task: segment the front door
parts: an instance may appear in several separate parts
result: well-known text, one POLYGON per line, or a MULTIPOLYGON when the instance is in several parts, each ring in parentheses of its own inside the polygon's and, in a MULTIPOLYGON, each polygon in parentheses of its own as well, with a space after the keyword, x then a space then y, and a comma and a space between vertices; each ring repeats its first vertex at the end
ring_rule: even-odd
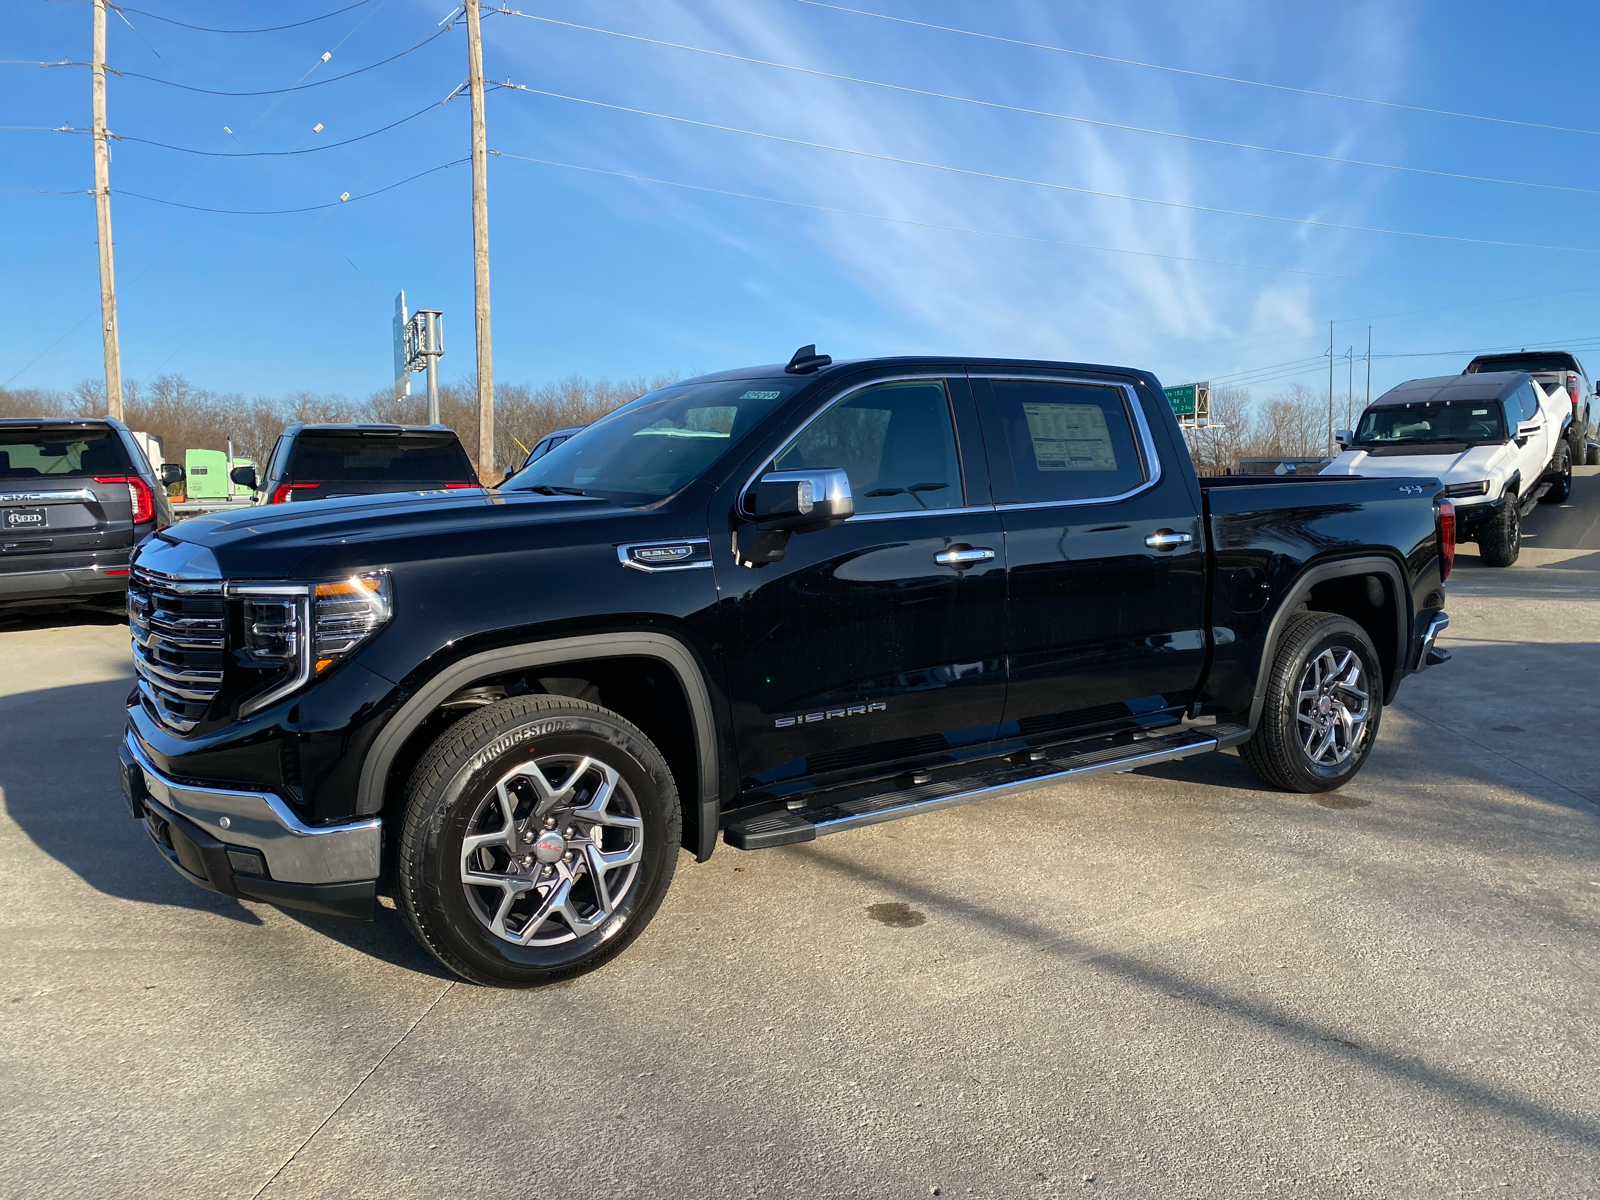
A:
POLYGON ((1156 438, 1134 387, 1113 381, 1069 380, 1038 377, 974 378, 973 387, 983 418, 995 493, 1003 518, 1008 556, 1010 685, 1005 711, 1006 733, 1037 739, 1160 721, 1187 703, 1203 669, 1205 582, 1203 531, 1188 479, 1173 468, 1162 472, 1156 438))
POLYGON ((1004 702, 1005 573, 1000 520, 989 500, 966 380, 931 377, 880 382, 846 389, 762 469, 845 468, 850 478, 856 516, 836 527, 793 534, 782 561, 754 568, 730 565, 719 548, 718 579, 727 613, 729 686, 743 788, 792 790, 917 760, 935 760, 994 737, 1004 702))

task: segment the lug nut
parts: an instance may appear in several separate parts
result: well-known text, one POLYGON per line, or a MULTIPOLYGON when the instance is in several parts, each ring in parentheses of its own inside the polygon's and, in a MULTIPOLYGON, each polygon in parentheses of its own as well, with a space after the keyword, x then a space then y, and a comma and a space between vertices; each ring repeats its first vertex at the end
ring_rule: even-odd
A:
POLYGON ((574 827, 568 825, 563 832, 563 836, 570 839, 575 836, 576 832, 574 827))
POLYGON ((574 860, 574 853, 569 850, 562 855, 564 861, 569 863, 574 860))
POLYGON ((521 864, 524 870, 531 869, 535 859, 531 856, 526 856, 521 859, 521 864))
POLYGON ((547 817, 544 822, 544 828, 547 830, 554 829, 557 824, 557 820, 553 817, 547 817))
POLYGON ((525 830, 521 836, 521 840, 526 844, 532 844, 536 839, 536 834, 531 830, 525 830))

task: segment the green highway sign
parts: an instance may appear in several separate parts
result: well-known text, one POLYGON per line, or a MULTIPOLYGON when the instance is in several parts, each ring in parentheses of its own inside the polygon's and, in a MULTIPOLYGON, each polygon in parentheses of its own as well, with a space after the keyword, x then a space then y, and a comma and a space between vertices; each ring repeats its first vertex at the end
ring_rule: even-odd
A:
POLYGON ((1210 384, 1203 382, 1164 388, 1166 397, 1175 415, 1190 418, 1209 418, 1210 384))

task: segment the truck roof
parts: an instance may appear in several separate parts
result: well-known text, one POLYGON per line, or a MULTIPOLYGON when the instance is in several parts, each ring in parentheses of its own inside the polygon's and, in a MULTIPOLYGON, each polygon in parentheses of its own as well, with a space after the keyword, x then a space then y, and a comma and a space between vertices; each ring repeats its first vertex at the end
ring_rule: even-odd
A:
POLYGON ((1134 367, 1064 361, 1011 358, 984 358, 946 355, 882 357, 835 361, 828 365, 797 376, 786 372, 784 364, 771 364, 732 369, 676 382, 680 384, 728 380, 768 378, 813 379, 852 373, 868 368, 889 367, 912 369, 933 368, 993 370, 1042 369, 1068 373, 1076 372, 1121 375, 1140 379, 1159 391, 1159 386, 1151 372, 1134 367))
POLYGON ((1470 362, 1463 373, 1473 374, 1512 370, 1532 372, 1574 371, 1583 372, 1582 366, 1572 353, 1557 351, 1521 351, 1512 353, 1503 353, 1477 356, 1470 362))
POLYGON ((1417 379, 1401 383, 1372 402, 1371 408, 1449 400, 1476 401, 1499 401, 1510 395, 1525 381, 1532 381, 1529 372, 1519 371, 1484 372, 1417 379))

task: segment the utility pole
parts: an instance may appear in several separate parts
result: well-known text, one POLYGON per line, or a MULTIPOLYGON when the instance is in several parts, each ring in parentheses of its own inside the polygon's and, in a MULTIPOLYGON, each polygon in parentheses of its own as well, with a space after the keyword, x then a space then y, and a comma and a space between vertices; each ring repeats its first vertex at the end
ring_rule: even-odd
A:
POLYGON ((1347 412, 1346 429, 1352 425, 1353 386, 1353 347, 1347 349, 1348 380, 1347 385, 1347 412))
POLYGON ((1372 326, 1369 324, 1369 335, 1366 359, 1367 372, 1366 391, 1366 405, 1370 407, 1371 401, 1371 368, 1372 346, 1372 326))
POLYGON ((484 87, 479 0, 464 0, 468 31, 470 103, 471 107, 473 236, 474 242, 476 345, 479 412, 479 477, 487 482, 493 479, 495 464, 494 433, 494 396, 491 335, 487 196, 487 160, 484 101, 484 87))
POLYGON ((123 416, 123 407, 113 259, 106 112, 105 51, 106 43, 106 0, 94 0, 93 15, 92 93, 96 207, 106 398, 108 415, 120 421, 123 416))
POLYGON ((1333 408, 1334 386, 1334 322, 1330 319, 1330 339, 1328 351, 1329 363, 1328 411, 1326 451, 1330 456, 1333 452, 1333 408))

